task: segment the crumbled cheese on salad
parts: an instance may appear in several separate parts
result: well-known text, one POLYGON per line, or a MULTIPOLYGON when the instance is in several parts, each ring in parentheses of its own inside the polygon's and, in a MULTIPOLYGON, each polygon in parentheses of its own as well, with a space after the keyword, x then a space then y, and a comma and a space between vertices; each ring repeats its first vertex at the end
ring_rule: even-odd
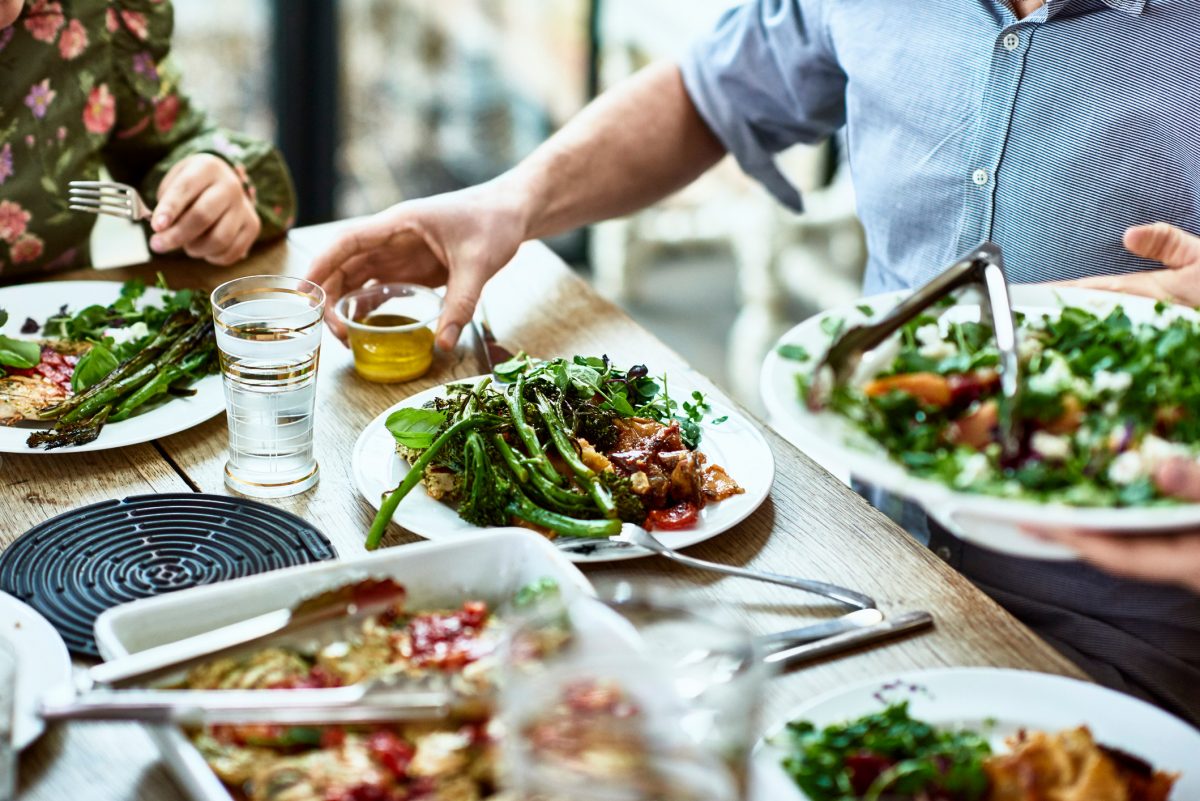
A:
POLYGON ((1071 387, 1074 382, 1074 376, 1069 365, 1065 359, 1055 354, 1046 370, 1039 374, 1029 377, 1029 387, 1036 392, 1047 394, 1054 394, 1071 387))
POLYGON ((140 340, 149 334, 149 330, 145 322, 140 321, 130 326, 119 328, 108 328, 103 332, 103 336, 111 338, 116 346, 140 340))
POLYGON ((1042 457, 1054 461, 1064 461, 1070 457, 1072 450, 1072 445, 1069 438, 1048 433, 1044 431, 1036 431, 1031 438, 1031 448, 1042 457))
POLYGON ((1132 376, 1129 372, 1123 371, 1113 372, 1101 369, 1094 374, 1092 384, 1094 391, 1098 394, 1109 392, 1121 394, 1127 391, 1132 386, 1132 376))
POLYGON ((1108 476, 1113 483, 1123 486, 1127 486, 1133 483, 1145 475, 1145 467, 1141 454, 1135 450, 1130 450, 1122 453, 1115 458, 1109 467, 1108 476))
POLYGON ((945 340, 938 325, 932 323, 920 327, 915 332, 916 339, 920 343, 919 354, 930 359, 942 359, 951 357, 959 353, 956 345, 945 340))

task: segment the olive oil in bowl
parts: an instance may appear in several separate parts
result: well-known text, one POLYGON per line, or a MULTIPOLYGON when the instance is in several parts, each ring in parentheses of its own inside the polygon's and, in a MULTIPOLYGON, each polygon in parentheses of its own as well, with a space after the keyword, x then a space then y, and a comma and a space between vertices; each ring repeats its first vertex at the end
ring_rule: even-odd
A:
POLYGON ((357 372, 366 380, 381 383, 398 383, 417 379, 428 371, 433 361, 434 343, 433 325, 441 311, 442 299, 429 289, 409 284, 380 284, 360 290, 343 298, 337 305, 337 313, 345 325, 357 372))

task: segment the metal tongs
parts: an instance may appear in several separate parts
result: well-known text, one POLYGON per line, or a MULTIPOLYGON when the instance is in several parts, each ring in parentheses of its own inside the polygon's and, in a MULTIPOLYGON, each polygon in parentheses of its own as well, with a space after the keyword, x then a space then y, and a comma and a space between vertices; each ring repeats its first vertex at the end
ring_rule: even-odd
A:
POLYGON ((389 579, 368 579, 308 598, 291 608, 278 610, 97 665, 79 678, 76 687, 64 687, 42 699, 38 713, 46 720, 124 720, 191 725, 223 723, 267 723, 306 725, 443 718, 451 715, 473 719, 482 715, 483 699, 459 695, 444 681, 395 676, 337 688, 271 690, 215 690, 157 689, 153 685, 180 677, 189 667, 226 657, 233 657, 284 641, 308 648, 353 636, 362 619, 387 610, 404 598, 404 587, 389 579))
POLYGON ((973 287, 980 289, 982 321, 991 326, 1000 355, 1001 396, 999 406, 999 430, 1004 459, 1013 459, 1019 455, 1021 447, 1021 431, 1018 409, 1021 385, 1015 321, 1011 304, 1002 251, 997 244, 987 241, 975 248, 897 306, 880 322, 851 328, 833 342, 815 372, 808 399, 809 408, 818 412, 827 405, 835 388, 844 385, 854 374, 864 355, 883 343, 903 326, 944 298, 964 288, 973 287))

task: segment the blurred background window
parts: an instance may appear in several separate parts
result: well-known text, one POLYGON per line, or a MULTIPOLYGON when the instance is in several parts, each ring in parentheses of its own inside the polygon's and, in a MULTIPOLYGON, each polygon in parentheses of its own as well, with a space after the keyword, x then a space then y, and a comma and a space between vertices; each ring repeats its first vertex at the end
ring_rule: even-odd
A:
MULTIPOLYGON (((212 0, 176 0, 176 55, 185 68, 189 89, 223 124, 279 141, 298 183, 301 225, 372 213, 402 200, 458 189, 495 177, 529 153, 599 92, 655 59, 679 57, 736 0, 212 0)), ((757 407, 757 366, 772 340, 795 320, 857 295, 865 255, 850 186, 833 145, 783 153, 780 164, 807 196, 803 218, 784 211, 728 160, 695 185, 648 211, 550 242, 566 260, 589 272, 598 287, 740 400, 757 407)))

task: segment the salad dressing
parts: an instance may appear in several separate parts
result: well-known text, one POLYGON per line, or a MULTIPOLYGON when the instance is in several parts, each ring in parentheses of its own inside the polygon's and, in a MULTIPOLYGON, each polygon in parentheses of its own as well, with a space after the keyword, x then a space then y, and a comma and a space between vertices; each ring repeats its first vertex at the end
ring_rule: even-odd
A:
POLYGON ((434 339, 433 331, 410 316, 376 311, 353 320, 357 325, 348 327, 349 338, 354 357, 356 370, 364 378, 370 381, 385 383, 410 381, 424 375, 432 364, 434 339))

